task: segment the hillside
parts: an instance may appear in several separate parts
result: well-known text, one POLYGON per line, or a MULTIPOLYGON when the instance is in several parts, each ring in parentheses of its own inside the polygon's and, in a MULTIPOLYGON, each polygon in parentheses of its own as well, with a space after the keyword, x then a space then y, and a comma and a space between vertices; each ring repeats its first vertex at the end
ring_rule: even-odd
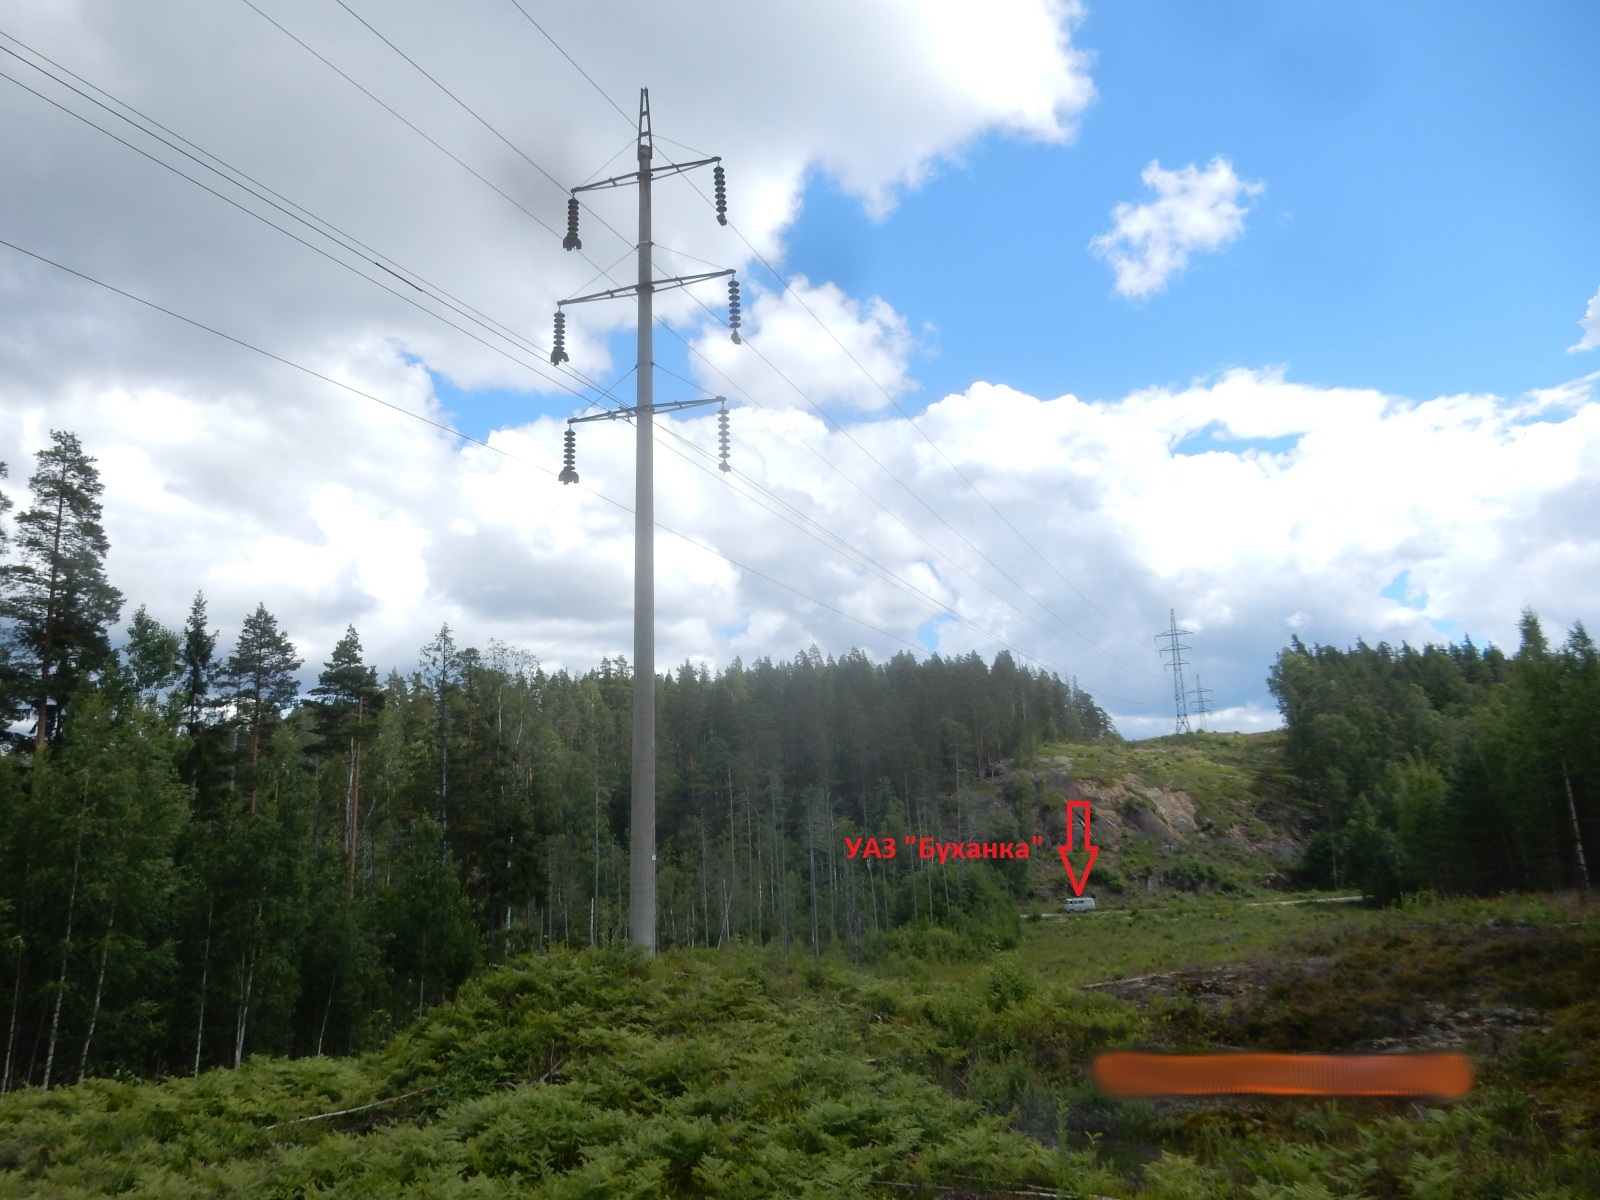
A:
POLYGON ((0 1097, 0 1196, 66 1199, 113 1194, 146 1197, 748 1197, 1085 1195, 1160 1199, 1529 1196, 1563 1200, 1600 1195, 1600 1015, 1591 986, 1600 969, 1600 919, 1575 901, 1510 899, 1383 911, 1317 906, 1241 908, 1232 898, 1166 894, 1107 919, 1028 924, 1020 949, 980 963, 929 968, 907 957, 872 967, 743 949, 668 952, 649 964, 609 951, 557 951, 490 971, 379 1051, 359 1059, 251 1059, 241 1068, 154 1083, 108 1080, 0 1097), (1139 1044, 1173 1048, 1253 1047, 1339 1050, 1387 1045, 1467 1049, 1479 1067, 1479 1088, 1459 1103, 1231 1099, 1120 1103, 1095 1093, 1085 1073, 1094 1052, 1139 1044), (1231 966, 1192 966, 1215 955, 1231 966))
POLYGON ((1091 877, 1091 892, 1124 896, 1136 892, 1280 889, 1289 887, 1309 830, 1310 813, 1285 765, 1283 732, 1255 734, 1192 734, 1132 742, 1102 741, 1051 744, 1026 761, 1007 764, 985 790, 992 804, 1010 806, 1020 827, 1043 837, 1045 850, 1030 858, 1029 901, 1049 905, 1067 893, 1067 882, 1053 847, 1063 844, 1067 798, 1089 799, 1093 806, 1092 837, 1101 850, 1091 877))

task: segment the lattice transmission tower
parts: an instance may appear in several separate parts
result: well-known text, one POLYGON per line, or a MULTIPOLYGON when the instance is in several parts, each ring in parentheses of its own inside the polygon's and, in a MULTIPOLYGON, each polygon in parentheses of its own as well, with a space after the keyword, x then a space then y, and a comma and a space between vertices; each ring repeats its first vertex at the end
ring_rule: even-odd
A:
POLYGON ((1159 649, 1159 653, 1172 656, 1168 665, 1173 670, 1176 719, 1175 733, 1182 734, 1192 732, 1189 721, 1182 668, 1191 664, 1182 657, 1182 651, 1192 648, 1178 640, 1183 636, 1191 636, 1193 631, 1177 628, 1174 610, 1169 610, 1169 629, 1155 636, 1156 640, 1166 639, 1168 644, 1159 649))
POLYGON ((1199 674, 1195 672, 1195 686, 1188 694, 1193 697, 1196 717, 1201 731, 1207 730, 1206 718, 1212 710, 1207 698, 1212 694, 1211 689, 1206 689, 1202 686, 1199 674))

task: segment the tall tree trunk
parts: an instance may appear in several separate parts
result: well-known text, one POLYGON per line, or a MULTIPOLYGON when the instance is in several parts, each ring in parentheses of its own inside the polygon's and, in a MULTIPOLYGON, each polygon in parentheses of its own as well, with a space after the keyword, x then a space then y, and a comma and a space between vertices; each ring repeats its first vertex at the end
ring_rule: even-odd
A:
POLYGON ((13 1058, 18 1023, 20 1003, 20 991, 22 979, 25 947, 20 936, 16 940, 18 945, 16 963, 16 973, 3 1072, 0 1076, 0 1095, 9 1092, 12 1078, 13 1058))
POLYGON ((115 909, 113 908, 102 943, 102 953, 99 966, 90 1020, 80 1056, 80 1068, 78 1082, 82 1083, 86 1077, 87 1065, 92 1041, 97 1025, 98 1014, 100 1010, 110 942, 114 926, 115 909))
POLYGON ((748 783, 744 789, 746 817, 747 847, 747 869, 750 874, 752 890, 754 894, 752 935, 757 941, 761 941, 764 915, 761 889, 762 867, 757 841, 754 836, 753 802, 748 783), (753 870, 749 869, 753 863, 753 870))
POLYGON ((702 907, 706 946, 710 948, 712 939, 711 917, 709 911, 709 863, 705 813, 702 806, 699 823, 701 851, 701 867, 700 876, 702 907))
POLYGON ((837 887, 838 883, 834 850, 835 838, 834 815, 830 792, 825 782, 824 787, 824 797, 828 819, 826 843, 829 889, 828 899, 829 915, 830 945, 837 945, 838 940, 837 923, 837 887))
POLYGON ((437 700, 437 729, 439 744, 439 822, 441 830, 440 861, 444 862, 447 853, 448 831, 447 787, 448 771, 448 759, 444 681, 441 676, 437 700))
POLYGON ((233 1068, 237 1070, 242 1062, 243 1049, 245 1044, 253 990, 253 978, 259 950, 260 927, 263 905, 259 900, 256 906, 254 929, 254 941, 247 952, 248 968, 242 960, 241 972, 244 976, 241 1003, 237 1010, 233 1068))
POLYGON ((58 495, 53 535, 50 575, 41 648, 40 689, 37 713, 35 757, 42 755, 48 740, 48 693, 53 651, 53 641, 56 622, 56 596, 59 580, 60 545, 64 518, 65 491, 58 495))
POLYGON ((878 916, 877 891, 876 883, 871 860, 869 858, 866 862, 872 918, 875 932, 881 929, 878 916))
POLYGON ((255 961, 255 953, 253 947, 241 962, 241 973, 243 980, 241 1002, 236 1011, 236 1022, 233 1067, 236 1071, 241 1066, 243 1050, 246 1038, 253 984, 255 961))
POLYGON ((597 766, 594 790, 593 886, 591 899, 590 936, 591 946, 598 944, 598 930, 597 917, 598 899, 601 886, 600 833, 600 792, 597 766))
POLYGON ((1591 888, 1581 830, 1566 762, 1563 757, 1562 762, 1563 778, 1575 844, 1575 848, 1580 877, 1583 888, 1587 891, 1591 888))
POLYGON ((69 894, 69 904, 62 950, 62 959, 53 1009, 42 1088, 45 1092, 50 1089, 53 1066, 58 1040, 60 1016, 67 974, 75 909, 76 888, 81 858, 82 818, 80 813, 79 831, 75 848, 74 865, 69 894))
POLYGON ((200 997, 195 1046, 193 1076, 198 1077, 200 1067, 209 969, 209 951, 211 936, 213 909, 213 900, 208 894, 208 914, 202 964, 202 976, 200 988, 200 997))
POLYGON ((729 803, 728 837, 729 845, 729 863, 728 884, 726 890, 728 898, 724 906, 724 937, 729 936, 737 927, 737 911, 735 907, 738 891, 738 880, 736 850, 736 824, 734 796, 730 770, 726 775, 729 803))
POLYGON ((364 696, 358 696, 357 721, 357 733, 355 738, 350 837, 347 868, 347 899, 353 900, 357 857, 359 847, 361 823, 360 816, 361 771, 364 748, 364 696))
POLYGON ((328 997, 319 1030, 315 1051, 317 1057, 321 1057, 324 1037, 335 993, 337 981, 336 971, 329 985, 328 997))
POLYGON ((784 840, 778 812, 778 798, 779 784, 776 772, 771 772, 770 777, 770 797, 772 812, 774 847, 774 905, 780 942, 786 954, 789 946, 788 915, 788 894, 785 867, 784 840))
POLYGON ((814 801, 808 796, 806 802, 806 823, 809 866, 810 922, 811 941, 814 957, 820 954, 817 873, 814 821, 815 809, 814 801))

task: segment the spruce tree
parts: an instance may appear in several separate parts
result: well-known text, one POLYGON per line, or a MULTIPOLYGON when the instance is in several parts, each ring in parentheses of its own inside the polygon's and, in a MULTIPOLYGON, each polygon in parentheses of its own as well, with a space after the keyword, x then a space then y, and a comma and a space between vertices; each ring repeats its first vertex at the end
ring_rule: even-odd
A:
POLYGON ((74 434, 52 430, 50 446, 38 453, 36 470, 29 482, 33 503, 16 520, 20 561, 5 568, 5 588, 0 600, 0 613, 11 620, 10 640, 29 682, 27 690, 36 715, 35 748, 39 752, 53 739, 67 701, 84 677, 102 667, 110 653, 107 631, 119 614, 123 597, 105 578, 104 561, 109 545, 100 521, 102 484, 94 464, 74 434))
POLYGON ((217 631, 209 631, 204 593, 197 590, 184 628, 181 654, 182 688, 190 737, 195 735, 201 722, 205 703, 217 670, 215 658, 217 631))

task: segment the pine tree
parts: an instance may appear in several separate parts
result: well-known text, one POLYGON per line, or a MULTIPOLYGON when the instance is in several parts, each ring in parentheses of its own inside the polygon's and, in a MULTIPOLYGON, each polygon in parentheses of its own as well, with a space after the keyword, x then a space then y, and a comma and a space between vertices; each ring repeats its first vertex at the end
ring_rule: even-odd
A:
POLYGON ((34 503, 16 519, 21 562, 7 566, 0 613, 11 620, 10 637, 28 677, 36 717, 35 748, 38 753, 52 740, 67 701, 82 679, 104 665, 110 653, 107 631, 119 614, 123 596, 106 580, 103 564, 109 545, 100 521, 102 485, 95 464, 72 433, 51 431, 51 446, 38 454, 36 470, 29 482, 34 503))
POLYGON ((280 714, 297 698, 299 685, 293 674, 302 664, 274 617, 259 602, 256 611, 245 620, 238 642, 224 669, 228 699, 233 706, 234 718, 247 729, 251 775, 251 812, 255 811, 257 800, 256 769, 259 765, 263 738, 280 719, 280 714))

